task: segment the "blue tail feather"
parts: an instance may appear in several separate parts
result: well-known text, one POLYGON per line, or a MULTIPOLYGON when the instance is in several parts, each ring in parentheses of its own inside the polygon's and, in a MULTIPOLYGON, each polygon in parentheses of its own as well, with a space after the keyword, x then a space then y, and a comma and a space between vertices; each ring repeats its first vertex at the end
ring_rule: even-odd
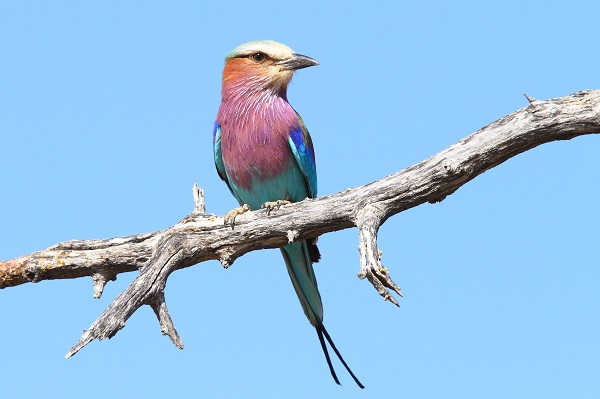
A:
POLYGON ((291 280, 306 316, 315 328, 329 368, 333 378, 337 384, 341 385, 333 367, 324 338, 325 338, 341 362, 359 387, 364 388, 362 384, 353 373, 344 360, 324 326, 323 323, 323 310, 322 303, 312 265, 312 258, 306 242, 297 242, 284 246, 281 250, 291 280))

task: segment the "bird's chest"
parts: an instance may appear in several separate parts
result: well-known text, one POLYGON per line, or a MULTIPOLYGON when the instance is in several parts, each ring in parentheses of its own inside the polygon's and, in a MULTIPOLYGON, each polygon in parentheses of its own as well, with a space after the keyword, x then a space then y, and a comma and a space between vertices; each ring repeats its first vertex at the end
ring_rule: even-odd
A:
POLYGON ((269 123, 241 123, 221 124, 221 144, 223 160, 228 177, 236 185, 247 189, 263 181, 276 178, 287 171, 292 166, 293 156, 288 140, 290 128, 284 123, 273 122, 269 123))

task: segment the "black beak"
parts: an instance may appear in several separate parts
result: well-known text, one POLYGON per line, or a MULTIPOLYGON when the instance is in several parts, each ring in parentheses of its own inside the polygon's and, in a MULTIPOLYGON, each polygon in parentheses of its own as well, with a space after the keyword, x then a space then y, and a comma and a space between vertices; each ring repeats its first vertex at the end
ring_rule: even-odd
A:
POLYGON ((317 61, 307 56, 302 55, 298 54, 293 54, 293 56, 289 59, 277 62, 276 64, 281 66, 280 71, 296 70, 312 66, 320 65, 317 61))

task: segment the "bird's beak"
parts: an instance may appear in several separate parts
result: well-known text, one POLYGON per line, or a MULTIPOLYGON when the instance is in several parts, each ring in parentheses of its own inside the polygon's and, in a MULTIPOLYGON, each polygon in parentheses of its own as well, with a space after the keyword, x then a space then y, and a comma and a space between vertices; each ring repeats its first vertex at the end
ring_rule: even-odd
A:
POLYGON ((280 71, 296 70, 312 66, 320 65, 317 61, 307 56, 302 55, 298 54, 294 54, 291 58, 275 63, 280 66, 280 71))

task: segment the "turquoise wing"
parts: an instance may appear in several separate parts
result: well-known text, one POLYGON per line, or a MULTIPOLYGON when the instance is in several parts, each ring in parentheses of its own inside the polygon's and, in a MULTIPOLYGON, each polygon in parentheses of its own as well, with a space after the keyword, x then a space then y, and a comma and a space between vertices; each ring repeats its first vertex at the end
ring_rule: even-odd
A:
POLYGON ((218 174, 221 178, 223 180, 227 183, 227 178, 221 150, 221 130, 219 122, 215 121, 213 133, 213 144, 214 158, 215 164, 218 174))

